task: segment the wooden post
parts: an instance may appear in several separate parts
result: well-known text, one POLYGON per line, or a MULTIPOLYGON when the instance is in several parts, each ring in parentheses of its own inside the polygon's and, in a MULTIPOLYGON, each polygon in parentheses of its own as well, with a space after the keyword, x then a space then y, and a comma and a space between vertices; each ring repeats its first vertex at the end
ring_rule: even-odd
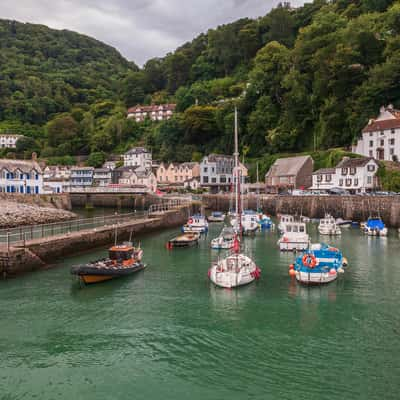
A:
POLYGON ((7 250, 9 253, 10 245, 10 233, 8 230, 7 235, 7 250))

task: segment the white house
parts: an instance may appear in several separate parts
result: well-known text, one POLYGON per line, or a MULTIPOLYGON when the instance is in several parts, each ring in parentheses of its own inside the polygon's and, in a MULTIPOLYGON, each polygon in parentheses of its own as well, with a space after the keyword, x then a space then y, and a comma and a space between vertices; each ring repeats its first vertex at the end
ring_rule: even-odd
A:
MULTIPOLYGON (((229 191, 234 183, 233 174, 234 164, 234 160, 233 156, 212 154, 211 155, 204 157, 200 165, 200 182, 201 186, 210 188, 212 192, 229 191)), ((242 178, 242 183, 245 183, 248 174, 248 170, 244 165, 240 163, 240 166, 242 178)))
POLYGON ((11 193, 34 194, 43 194, 43 172, 39 165, 36 161, 28 161, 4 159, 0 159, 0 192, 11 193))
POLYGON ((176 108, 176 104, 162 104, 160 105, 140 106, 140 105, 128 109, 127 118, 135 119, 136 122, 143 122, 147 117, 153 121, 161 121, 170 119, 173 115, 176 108))
POLYGON ((343 159, 335 168, 321 169, 313 173, 313 184, 311 188, 313 190, 328 190, 334 188, 340 188, 353 193, 363 193, 375 190, 379 185, 377 174, 379 167, 378 162, 372 158, 354 158, 344 157, 343 159))
POLYGON ((23 135, 11 134, 0 134, 0 148, 16 148, 16 144, 17 142, 23 135))
POLYGON ((155 192, 157 191, 157 180, 155 175, 152 170, 147 168, 141 167, 123 167, 119 169, 121 171, 118 184, 133 187, 142 186, 148 190, 148 191, 155 192))
POLYGON ((142 167, 150 169, 152 168, 152 153, 145 148, 141 147, 133 148, 123 155, 124 161, 124 166, 129 167, 142 167))
POLYGON ((70 191, 70 181, 69 179, 61 178, 47 178, 49 179, 44 179, 43 184, 43 193, 46 194, 56 194, 65 193, 70 191))
POLYGON ((352 152, 368 157, 372 157, 380 160, 393 161, 395 158, 400 159, 400 111, 394 109, 392 105, 387 106, 389 107, 381 107, 379 116, 375 119, 371 119, 366 127, 363 129, 361 138, 358 140, 357 145, 353 147, 352 152))
POLYGON ((105 187, 111 184, 112 182, 112 170, 107 168, 95 168, 93 174, 93 185, 99 187, 105 187))
POLYGON ((93 182, 94 168, 92 167, 73 167, 71 170, 70 181, 71 187, 87 187, 92 186, 93 182))
POLYGON ((334 168, 323 168, 325 169, 320 169, 313 173, 312 178, 312 188, 310 189, 317 190, 328 190, 332 188, 338 187, 338 184, 336 180, 336 169, 334 168))
POLYGON ((336 174, 335 174, 338 185, 336 187, 342 188, 354 193, 363 193, 378 188, 378 181, 377 174, 379 167, 378 162, 372 158, 350 158, 346 157, 336 166, 336 174))

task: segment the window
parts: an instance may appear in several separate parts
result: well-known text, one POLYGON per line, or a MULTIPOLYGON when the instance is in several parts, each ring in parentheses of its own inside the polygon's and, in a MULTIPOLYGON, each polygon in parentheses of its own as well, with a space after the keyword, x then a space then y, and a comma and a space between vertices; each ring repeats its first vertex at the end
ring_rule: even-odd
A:
POLYGON ((391 129, 391 133, 394 134, 395 134, 395 129, 391 129))
POLYGON ((371 149, 369 152, 369 156, 372 157, 373 157, 373 152, 371 149))
POLYGON ((385 143, 383 138, 380 142, 380 145, 383 146, 384 146, 385 143))
POLYGON ((327 182, 331 182, 332 180, 332 175, 331 174, 327 174, 325 177, 325 181, 327 182))
POLYGON ((342 174, 343 176, 347 175, 348 171, 348 169, 346 168, 342 168, 342 174))
POLYGON ((374 142, 372 141, 370 141, 369 144, 370 147, 373 147, 374 142))
POLYGON ((395 139, 393 138, 394 139, 390 139, 390 145, 393 145, 394 147, 395 143, 395 139))
POLYGON ((208 169, 206 166, 204 169, 204 173, 208 173, 208 169))
POLYGON ((215 169, 216 168, 212 167, 212 173, 215 173, 215 169))
POLYGON ((349 187, 352 185, 352 179, 346 179, 346 186, 349 187))
POLYGON ((322 182, 323 177, 321 176, 323 175, 318 175, 317 178, 317 182, 320 182, 318 183, 322 182))
POLYGON ((359 182, 359 180, 357 177, 354 181, 354 185, 357 186, 358 186, 359 182))
POLYGON ((390 155, 394 155, 394 148, 390 148, 390 155))
POLYGON ((375 170, 375 165, 368 165, 368 169, 367 167, 368 172, 374 172, 375 170))
POLYGON ((226 183, 226 181, 227 181, 225 176, 221 176, 220 181, 222 183, 226 183))
POLYGON ((382 137, 384 135, 384 131, 381 131, 380 134, 382 137))
POLYGON ((367 178, 367 182, 368 184, 372 184, 372 176, 368 176, 367 178))
POLYGON ((350 173, 351 175, 355 175, 356 173, 356 168, 352 167, 354 168, 350 168, 350 173))
POLYGON ((217 179, 215 177, 213 178, 212 179, 212 183, 217 183, 217 179))
POLYGON ((343 186, 343 179, 340 179, 339 182, 339 186, 343 186))
POLYGON ((372 137, 373 136, 373 132, 370 132, 369 136, 372 137))

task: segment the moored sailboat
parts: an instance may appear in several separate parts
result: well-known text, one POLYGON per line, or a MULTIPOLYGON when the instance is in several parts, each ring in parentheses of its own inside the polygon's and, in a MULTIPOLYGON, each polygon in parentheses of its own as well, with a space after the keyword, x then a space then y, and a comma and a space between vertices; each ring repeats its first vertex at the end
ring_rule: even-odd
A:
POLYGON ((248 284, 261 277, 261 271, 252 259, 241 251, 241 242, 238 235, 242 233, 242 216, 240 200, 240 190, 241 172, 239 166, 238 137, 237 124, 237 111, 235 108, 235 167, 234 171, 235 183, 235 195, 236 211, 238 228, 235 232, 233 250, 228 256, 215 262, 211 267, 208 272, 209 279, 217 286, 224 288, 234 288, 248 284))

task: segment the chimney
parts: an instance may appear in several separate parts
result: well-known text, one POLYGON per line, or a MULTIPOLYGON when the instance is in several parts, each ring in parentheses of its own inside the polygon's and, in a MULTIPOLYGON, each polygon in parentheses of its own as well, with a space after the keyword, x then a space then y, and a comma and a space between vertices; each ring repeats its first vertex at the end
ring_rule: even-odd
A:
POLYGON ((31 157, 32 159, 32 161, 37 161, 37 153, 35 152, 33 152, 31 157))
POLYGON ((385 106, 382 106, 380 109, 380 113, 384 113, 386 110, 385 106))

